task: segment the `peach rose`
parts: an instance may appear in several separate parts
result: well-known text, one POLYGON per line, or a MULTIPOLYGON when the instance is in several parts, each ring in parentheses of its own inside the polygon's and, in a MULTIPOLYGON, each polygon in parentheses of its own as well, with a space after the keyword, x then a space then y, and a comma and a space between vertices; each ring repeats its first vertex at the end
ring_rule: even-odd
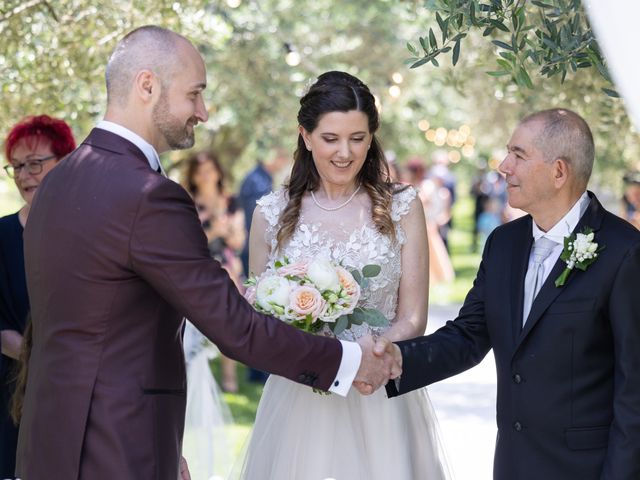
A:
POLYGON ((342 267, 338 266, 336 269, 340 283, 345 292, 349 297, 349 303, 355 305, 359 299, 361 291, 359 284, 355 280, 353 276, 349 271, 342 267))
POLYGON ((325 301, 318 290, 309 286, 296 286, 291 292, 289 298, 289 310, 293 317, 301 320, 310 314, 315 321, 324 309, 325 301))

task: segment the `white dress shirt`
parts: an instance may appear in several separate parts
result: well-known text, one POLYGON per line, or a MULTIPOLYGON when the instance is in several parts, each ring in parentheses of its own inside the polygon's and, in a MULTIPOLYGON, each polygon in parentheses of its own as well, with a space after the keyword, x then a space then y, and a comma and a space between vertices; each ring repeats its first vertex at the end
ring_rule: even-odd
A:
MULTIPOLYGON (((540 238, 545 237, 557 243, 553 250, 546 259, 542 262, 543 276, 543 283, 544 283, 561 254, 564 247, 564 238, 570 235, 589 206, 590 200, 586 190, 565 216, 561 219, 547 232, 543 231, 532 221, 532 231, 534 242, 540 238)), ((533 267, 533 248, 529 257, 528 269, 533 267)))
MULTIPOLYGON (((337 374, 329 390, 332 392, 342 396, 346 396, 358 371, 361 361, 362 355, 362 351, 360 347, 357 343, 340 340, 342 347, 342 357, 337 374)), ((159 168, 162 175, 166 175, 159 159, 158 153, 153 146, 137 134, 123 126, 106 120, 101 120, 96 127, 110 132, 122 137, 134 144, 140 149, 147 159, 151 168, 157 171, 159 168)))
POLYGON ((103 120, 96 125, 96 128, 105 130, 115 134, 129 141, 138 147, 146 157, 152 169, 156 171, 159 169, 161 174, 166 176, 157 152, 154 147, 140 136, 134 132, 121 125, 109 121, 103 120))

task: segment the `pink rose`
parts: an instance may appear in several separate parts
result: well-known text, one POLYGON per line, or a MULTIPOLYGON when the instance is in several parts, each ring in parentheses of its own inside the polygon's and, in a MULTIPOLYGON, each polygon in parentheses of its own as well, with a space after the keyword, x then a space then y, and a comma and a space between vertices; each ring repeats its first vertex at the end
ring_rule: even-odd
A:
POLYGON ((307 264, 304 262, 296 262, 280 267, 277 271, 278 275, 283 276, 298 276, 303 277, 307 272, 307 264))
POLYGON ((255 285, 252 285, 247 288, 244 294, 244 297, 247 301, 249 303, 253 306, 255 304, 256 298, 256 293, 257 289, 255 285))
POLYGON ((336 269, 340 283, 345 292, 349 297, 349 304, 355 305, 359 299, 361 291, 359 284, 355 280, 351 273, 343 267, 338 266, 336 269))
POLYGON ((306 286, 297 286, 291 291, 289 299, 289 306, 288 308, 295 318, 302 319, 310 314, 315 321, 324 309, 325 301, 318 290, 312 287, 306 286))

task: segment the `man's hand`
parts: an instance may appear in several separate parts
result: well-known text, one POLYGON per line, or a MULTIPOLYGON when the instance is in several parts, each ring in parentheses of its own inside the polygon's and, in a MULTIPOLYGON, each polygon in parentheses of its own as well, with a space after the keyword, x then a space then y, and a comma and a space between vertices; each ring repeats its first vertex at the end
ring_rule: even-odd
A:
POLYGON ((401 373, 402 358, 399 348, 387 339, 381 336, 376 343, 370 335, 359 338, 358 342, 362 350, 362 358, 359 370, 353 383, 360 393, 364 395, 368 395, 387 383, 389 379, 397 378, 401 373))
POLYGON ((179 475, 178 480, 191 480, 191 478, 186 459, 182 456, 180 460, 179 471, 179 475))

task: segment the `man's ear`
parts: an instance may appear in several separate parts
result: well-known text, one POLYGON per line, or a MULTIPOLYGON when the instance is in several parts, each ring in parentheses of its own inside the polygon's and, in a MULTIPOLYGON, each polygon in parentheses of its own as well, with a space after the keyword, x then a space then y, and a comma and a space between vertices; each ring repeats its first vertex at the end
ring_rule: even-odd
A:
POLYGON ((149 70, 140 70, 136 75, 134 81, 134 93, 142 102, 147 103, 152 101, 159 93, 159 83, 154 73, 149 70))
POLYGON ((560 188, 564 186, 567 182, 569 178, 570 171, 570 167, 567 161, 563 158, 557 158, 553 163, 554 180, 556 188, 560 188))

